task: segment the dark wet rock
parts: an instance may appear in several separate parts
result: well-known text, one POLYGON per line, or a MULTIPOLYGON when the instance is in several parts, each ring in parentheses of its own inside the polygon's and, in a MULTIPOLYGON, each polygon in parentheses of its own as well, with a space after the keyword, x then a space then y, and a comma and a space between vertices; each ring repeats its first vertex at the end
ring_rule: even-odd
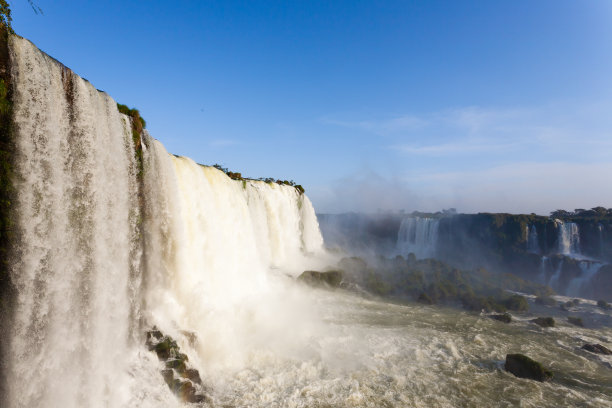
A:
POLYGON ((567 318, 568 322, 576 326, 580 327, 584 327, 584 324, 581 317, 576 317, 568 316, 567 318))
POLYGON ((581 349, 588 351, 592 353, 608 355, 612 355, 612 351, 604 346, 600 344, 586 344, 581 347, 581 349))
POLYGON ((510 323, 512 320, 512 318, 510 314, 508 313, 505 313, 501 314, 494 314, 488 315, 489 318, 505 323, 510 323))
POLYGON ((429 295, 425 293, 421 293, 418 297, 416 302, 427 305, 431 305, 435 303, 434 302, 429 295))
POLYGON ((605 310, 610 310, 612 307, 604 300, 598 300, 597 302, 597 306, 605 310))
POLYGON ((553 327, 555 326, 555 322, 553 318, 551 317, 539 317, 535 319, 532 319, 531 322, 543 327, 553 327))
POLYGON ((181 353, 178 344, 169 336, 165 336, 155 327, 146 333, 146 344, 149 350, 155 352, 160 360, 165 362, 165 367, 161 372, 163 378, 168 386, 183 402, 194 403, 204 402, 208 399, 202 392, 207 390, 203 385, 198 370, 188 367, 187 363, 189 359, 185 353, 181 353))
POLYGON ((546 296, 539 296, 535 298, 535 303, 539 305, 552 306, 556 306, 558 302, 554 299, 550 297, 546 296))
POLYGON ((505 369, 514 375, 521 378, 526 378, 536 380, 541 382, 550 380, 553 376, 552 372, 544 367, 538 362, 522 354, 509 354, 506 356, 505 369))
POLYGON ((184 373, 186 370, 186 365, 184 360, 180 359, 170 359, 166 361, 166 367, 170 369, 174 369, 175 370, 180 374, 184 373))
POLYGON ((304 271, 298 278, 298 280, 306 283, 313 286, 324 286, 336 288, 339 287, 342 282, 343 276, 341 271, 329 271, 325 272, 311 271, 304 271))
POLYGON ((172 386, 172 384, 174 380, 174 373, 172 369, 165 369, 161 371, 162 376, 168 386, 172 386))
POLYGON ((184 377, 190 380, 195 384, 202 384, 202 381, 199 374, 198 370, 190 368, 186 369, 184 373, 184 377))

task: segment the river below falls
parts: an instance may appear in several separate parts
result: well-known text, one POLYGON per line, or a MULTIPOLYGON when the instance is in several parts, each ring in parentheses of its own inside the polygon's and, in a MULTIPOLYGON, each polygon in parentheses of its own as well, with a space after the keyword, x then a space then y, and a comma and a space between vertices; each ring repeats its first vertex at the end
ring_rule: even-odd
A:
POLYGON ((612 406, 612 358, 598 356, 579 349, 586 341, 611 345, 612 330, 605 326, 594 329, 573 327, 558 319, 557 327, 545 329, 529 322, 527 315, 506 325, 483 316, 443 307, 393 304, 338 292, 313 291, 313 307, 325 322, 310 337, 298 353, 277 352, 271 347, 251 350, 244 369, 203 369, 216 406, 238 407, 506 407, 612 406), (503 369, 506 353, 523 353, 540 362, 554 372, 554 380, 544 383, 514 377, 503 369))

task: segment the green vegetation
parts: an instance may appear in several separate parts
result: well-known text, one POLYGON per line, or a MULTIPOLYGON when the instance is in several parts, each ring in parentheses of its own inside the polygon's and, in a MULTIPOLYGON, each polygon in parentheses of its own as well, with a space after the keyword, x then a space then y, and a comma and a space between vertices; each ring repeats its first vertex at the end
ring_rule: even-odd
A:
POLYGON ((14 34, 14 32, 11 25, 12 21, 10 6, 6 0, 0 0, 0 26, 10 34, 14 34))
POLYGON ((378 258, 376 267, 370 267, 362 258, 343 258, 337 266, 345 272, 345 279, 358 285, 374 295, 404 298, 408 297, 425 304, 441 303, 446 304, 459 304, 464 308, 471 311, 504 312, 508 310, 523 312, 528 310, 529 306, 527 299, 523 296, 506 292, 509 290, 536 294, 542 296, 549 296, 553 291, 545 286, 529 282, 510 274, 493 273, 481 268, 474 270, 460 270, 440 261, 432 259, 417 260, 413 255, 409 255, 407 260, 400 255, 392 259, 378 258))
POLYGON ((130 108, 126 105, 117 103, 117 107, 120 113, 127 115, 131 119, 132 135, 137 163, 139 171, 139 177, 141 176, 144 170, 142 143, 142 133, 146 126, 146 122, 140 115, 140 111, 134 108, 130 108))
POLYGON ((605 310, 608 310, 612 308, 605 300, 598 300, 597 302, 597 306, 605 310))
POLYGON ((243 187, 246 188, 246 180, 251 180, 262 181, 266 183, 276 183, 280 185, 286 185, 294 187, 301 195, 305 192, 304 188, 300 185, 296 184, 293 180, 283 180, 271 178, 259 178, 255 179, 246 177, 243 177, 241 173, 237 172, 233 172, 219 164, 215 164, 211 166, 225 173, 229 177, 234 180, 238 180, 243 182, 243 187))

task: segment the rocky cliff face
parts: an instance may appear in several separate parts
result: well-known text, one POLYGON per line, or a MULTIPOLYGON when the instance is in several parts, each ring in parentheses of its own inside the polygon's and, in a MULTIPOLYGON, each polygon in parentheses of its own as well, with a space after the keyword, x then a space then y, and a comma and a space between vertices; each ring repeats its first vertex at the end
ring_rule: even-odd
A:
POLYGON ((601 290, 592 283, 595 279, 605 288, 612 288, 612 277, 602 265, 612 262, 612 216, 607 214, 564 214, 562 219, 531 214, 511 214, 489 213, 445 215, 439 213, 406 215, 395 214, 375 215, 349 214, 320 216, 321 226, 326 242, 360 255, 375 253, 385 255, 407 255, 406 251, 413 252, 419 257, 432 257, 463 268, 483 267, 500 272, 511 273, 536 282, 551 285, 557 292, 571 295, 607 298, 610 291, 601 290), (432 220, 436 223, 435 234, 418 234, 420 230, 431 230, 432 220), (408 219, 411 229, 401 228, 408 219), (428 251, 418 251, 426 247, 428 251), (396 245, 389 244, 395 240, 396 245))

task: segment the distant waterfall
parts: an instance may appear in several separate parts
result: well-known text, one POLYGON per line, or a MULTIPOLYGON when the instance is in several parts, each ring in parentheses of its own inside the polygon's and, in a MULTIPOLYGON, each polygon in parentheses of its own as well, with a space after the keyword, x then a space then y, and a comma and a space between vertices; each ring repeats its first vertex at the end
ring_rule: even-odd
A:
POLYGON ((587 286, 591 280, 597 273, 603 264, 599 262, 585 261, 580 261, 579 265, 581 272, 581 276, 573 279, 569 282, 566 292, 567 296, 585 296, 584 290, 587 286))
POLYGON ((439 219, 415 217, 410 217, 402 220, 398 234, 396 249, 399 254, 406 255, 413 252, 418 258, 434 257, 438 238, 439 219))
POLYGON ((569 255, 576 254, 580 254, 580 242, 579 229, 577 224, 572 222, 565 222, 557 220, 556 221, 558 228, 558 250, 560 254, 569 255))
POLYGON ((11 37, 12 70, 15 87, 14 104, 18 162, 15 170, 18 192, 16 225, 20 233, 17 262, 10 271, 18 292, 7 376, 10 382, 8 399, 10 407, 122 407, 129 401, 129 386, 133 380, 128 374, 129 347, 135 335, 140 266, 140 248, 137 225, 139 214, 136 171, 130 126, 127 118, 119 113, 113 100, 23 39, 11 37), (108 392, 120 389, 126 392, 108 392))
POLYGON ((538 254, 540 253, 540 248, 538 240, 538 236, 537 229, 535 225, 530 226, 526 226, 527 246, 527 251, 538 254))
POLYGON ((10 395, 5 396, 9 408, 177 407, 180 403, 163 381, 158 358, 143 347, 143 325, 157 324, 177 339, 183 329, 194 331, 205 346, 189 357, 192 365, 211 357, 231 359, 248 352, 241 342, 270 344, 288 330, 295 316, 284 314, 290 302, 285 298, 271 305, 265 302, 271 297, 292 296, 278 282, 286 282, 285 274, 296 275, 317 262, 314 256, 323 254, 323 241, 310 199, 292 187, 255 181, 235 181, 214 168, 198 165, 189 159, 170 156, 160 143, 143 133, 144 178, 139 179, 129 119, 118 112, 116 102, 23 39, 12 36, 10 45, 14 91, 15 138, 17 142, 15 177, 18 192, 15 223, 19 232, 16 259, 9 272, 17 290, 14 323, 11 327, 6 376, 10 395), (261 326, 270 321, 276 334, 254 339, 248 329, 261 326))

